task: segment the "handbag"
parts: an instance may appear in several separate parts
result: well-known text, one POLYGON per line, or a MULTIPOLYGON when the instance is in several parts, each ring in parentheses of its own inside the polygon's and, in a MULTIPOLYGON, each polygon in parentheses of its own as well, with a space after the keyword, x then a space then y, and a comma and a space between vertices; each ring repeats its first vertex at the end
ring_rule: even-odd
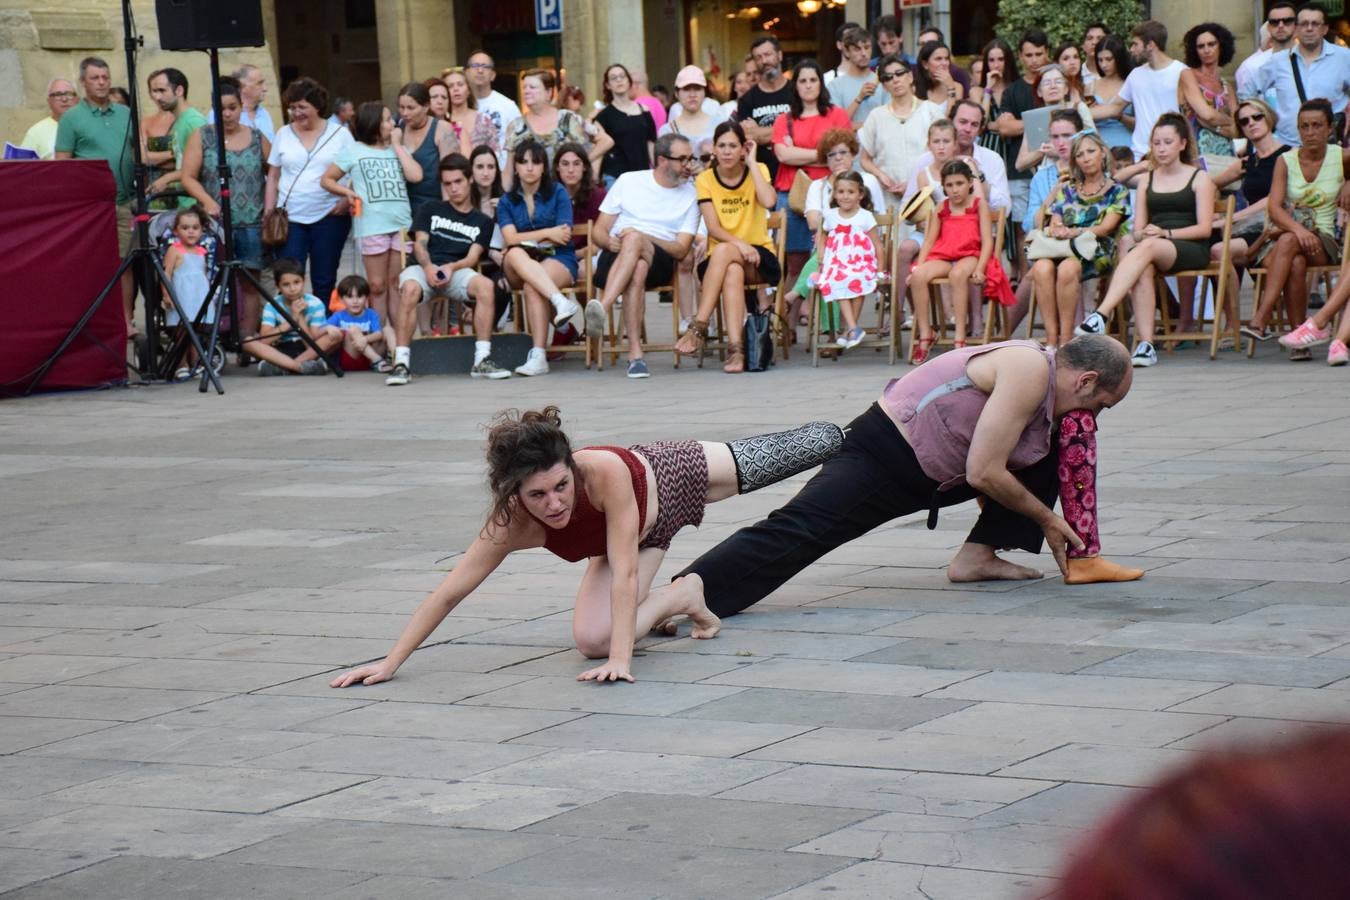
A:
POLYGON ((339 126, 334 128, 329 136, 315 146, 308 154, 305 162, 297 173, 282 202, 272 209, 264 213, 262 221, 261 240, 264 246, 274 248, 282 246, 287 242, 289 230, 289 214, 285 207, 300 178, 316 154, 341 130, 339 126))
POLYGON ((1059 259, 1076 258, 1086 266, 1096 255, 1098 243, 1097 235, 1090 231, 1085 231, 1072 239, 1060 239, 1048 237, 1041 229, 1034 229, 1027 234, 1026 243, 1026 257, 1031 260, 1044 259, 1059 259))
POLYGON ((788 207, 790 211, 799 215, 804 215, 808 192, 812 181, 803 169, 799 168, 796 172, 788 197, 788 207))
POLYGON ((745 334, 746 372, 765 372, 773 363, 774 345, 773 347, 771 313, 767 311, 749 313, 745 323, 745 334))

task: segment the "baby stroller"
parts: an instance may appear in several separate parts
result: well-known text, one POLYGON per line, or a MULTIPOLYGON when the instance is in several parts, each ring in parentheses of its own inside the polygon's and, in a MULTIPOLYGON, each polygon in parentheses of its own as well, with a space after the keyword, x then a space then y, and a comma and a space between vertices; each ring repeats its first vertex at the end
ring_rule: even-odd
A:
MULTIPOLYGON (((161 285, 156 281, 147 295, 147 330, 135 340, 142 371, 148 368, 149 341, 155 340, 166 381, 173 373, 171 369, 182 354, 174 346, 177 341, 186 342, 186 338, 178 337, 179 322, 175 309, 165 309, 161 301, 163 295, 161 285)), ((210 299, 210 307, 195 326, 196 334, 205 346, 209 338, 215 313, 219 310, 221 317, 218 342, 211 350, 210 366, 217 375, 224 369, 226 350, 238 351, 238 340, 232 325, 233 311, 230 304, 225 304, 222 291, 217 290, 210 299)), ((173 228, 176 209, 154 213, 148 226, 151 248, 162 265, 168 249, 174 238, 173 228)), ((205 252, 207 280, 214 280, 217 269, 217 256, 224 244, 223 229, 219 222, 208 216, 203 216, 203 232, 200 245, 205 252)), ((190 307, 185 310, 191 323, 196 310, 190 307)))

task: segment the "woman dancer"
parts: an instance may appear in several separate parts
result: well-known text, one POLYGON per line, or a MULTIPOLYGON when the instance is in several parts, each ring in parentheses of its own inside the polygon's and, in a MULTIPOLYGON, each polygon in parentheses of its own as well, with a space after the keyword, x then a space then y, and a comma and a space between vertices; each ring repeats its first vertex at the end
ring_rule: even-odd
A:
POLYGON ((634 681, 630 673, 633 644, 641 636, 675 615, 689 615, 695 639, 715 637, 721 621, 706 608, 698 576, 686 577, 653 592, 650 586, 676 532, 686 525, 700 525, 707 504, 762 488, 822 463, 839 451, 844 432, 831 423, 810 423, 793 430, 722 443, 691 441, 662 442, 621 447, 589 447, 573 452, 555 406, 540 411, 500 413, 489 429, 487 455, 493 509, 478 537, 443 581, 420 605, 386 659, 352 669, 331 681, 332 688, 389 681, 405 660, 466 597, 514 551, 542 547, 569 561, 588 560, 574 608, 573 633, 577 649, 588 658, 609 660, 579 675, 577 680, 634 681))

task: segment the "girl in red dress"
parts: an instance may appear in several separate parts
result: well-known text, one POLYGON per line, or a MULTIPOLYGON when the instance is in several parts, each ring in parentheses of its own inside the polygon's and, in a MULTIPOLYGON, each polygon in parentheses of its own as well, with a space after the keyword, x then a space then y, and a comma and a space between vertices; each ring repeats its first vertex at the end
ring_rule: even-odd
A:
MULTIPOLYGON (((1001 265, 993 256, 994 239, 989 209, 974 193, 975 178, 968 164, 958 159, 944 163, 940 172, 943 190, 947 198, 933 213, 925 230, 925 240, 910 280, 911 297, 919 336, 911 345, 911 363, 917 365, 926 359, 934 339, 929 307, 929 284, 936 279, 948 277, 953 297, 966 297, 969 282, 983 285, 983 296, 997 299, 1006 305, 1014 302, 1011 289, 1001 265)), ((954 347, 966 346, 968 309, 965 303, 954 303, 955 333, 954 347)))

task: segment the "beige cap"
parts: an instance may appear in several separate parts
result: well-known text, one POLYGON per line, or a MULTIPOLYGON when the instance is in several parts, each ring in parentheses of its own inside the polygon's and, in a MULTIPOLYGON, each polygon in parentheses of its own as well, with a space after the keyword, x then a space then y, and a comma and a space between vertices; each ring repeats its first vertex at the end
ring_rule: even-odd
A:
POLYGON ((676 89, 692 85, 698 85, 707 88, 707 83, 706 78, 702 70, 697 65, 689 65, 682 68, 678 73, 675 79, 674 85, 676 89))

